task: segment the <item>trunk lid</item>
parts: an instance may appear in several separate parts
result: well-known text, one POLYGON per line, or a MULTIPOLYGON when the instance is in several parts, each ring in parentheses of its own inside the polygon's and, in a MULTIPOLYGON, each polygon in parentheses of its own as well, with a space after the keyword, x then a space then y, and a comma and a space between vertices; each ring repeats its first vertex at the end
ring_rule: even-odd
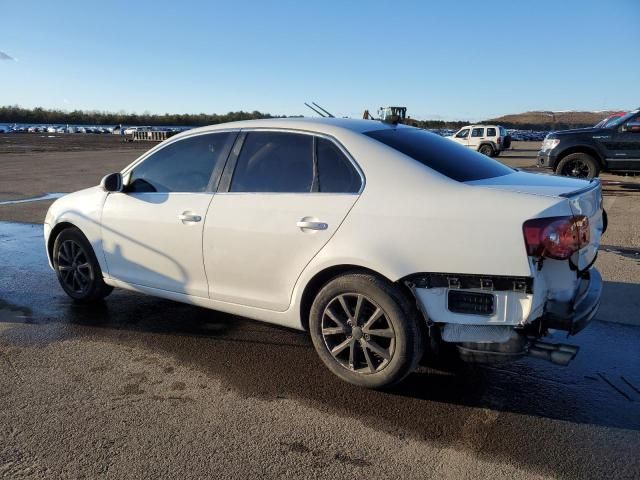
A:
POLYGON ((468 182, 465 184, 474 186, 529 194, 563 198, 567 200, 573 214, 586 216, 589 220, 590 236, 589 244, 571 257, 571 261, 580 270, 587 268, 595 259, 598 250, 603 229, 602 191, 600 180, 595 178, 590 181, 553 175, 528 173, 519 171, 515 171, 514 173, 507 175, 468 182))
POLYGON ((567 193, 582 189, 588 185, 588 181, 579 179, 548 174, 532 173, 520 171, 514 171, 513 173, 506 175, 467 182, 464 182, 468 185, 530 194, 557 197, 567 193))

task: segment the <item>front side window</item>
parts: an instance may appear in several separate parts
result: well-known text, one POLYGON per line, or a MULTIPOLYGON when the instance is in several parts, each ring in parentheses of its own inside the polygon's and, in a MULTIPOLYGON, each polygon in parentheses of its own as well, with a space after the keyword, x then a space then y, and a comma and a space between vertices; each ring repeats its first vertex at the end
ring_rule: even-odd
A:
POLYGON ((205 192, 215 167, 226 160, 236 134, 231 132, 222 132, 188 137, 170 144, 154 153, 133 169, 126 191, 131 192, 205 192))
POLYGON ((360 176, 351 163, 334 142, 317 136, 316 141, 316 152, 318 176, 318 191, 328 193, 359 193, 362 181, 360 176))
POLYGON ((414 128, 406 127, 365 132, 364 134, 392 148, 439 173, 459 182, 464 182, 478 180, 506 175, 515 171, 484 155, 480 154, 457 143, 426 131, 414 128))
POLYGON ((457 138, 459 138, 464 139, 468 137, 469 133, 469 129, 462 129, 464 130, 460 130, 455 136, 457 138))
POLYGON ((484 128, 473 128, 472 130, 471 137, 483 137, 484 135, 484 128))
POLYGON ((607 128, 613 127, 617 127, 629 121, 637 114, 638 114, 639 110, 635 110, 629 112, 621 117, 617 117, 607 122, 606 127, 607 125, 607 128))
POLYGON ((496 135, 496 129, 494 128, 487 128, 487 136, 490 137, 495 137, 496 135))
POLYGON ((309 135, 281 132, 249 132, 245 140, 238 158, 229 190, 231 192, 258 192, 293 193, 310 192, 313 182, 314 175, 313 160, 313 137, 309 135))

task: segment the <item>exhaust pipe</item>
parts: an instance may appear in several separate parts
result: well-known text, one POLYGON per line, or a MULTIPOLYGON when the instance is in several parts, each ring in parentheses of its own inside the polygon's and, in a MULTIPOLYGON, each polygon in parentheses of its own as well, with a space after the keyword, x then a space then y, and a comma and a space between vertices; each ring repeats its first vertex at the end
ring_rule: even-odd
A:
POLYGON ((528 355, 537 358, 549 361, 552 363, 564 366, 568 365, 575 357, 579 351, 579 347, 566 344, 556 344, 538 341, 536 341, 531 343, 528 349, 528 355))

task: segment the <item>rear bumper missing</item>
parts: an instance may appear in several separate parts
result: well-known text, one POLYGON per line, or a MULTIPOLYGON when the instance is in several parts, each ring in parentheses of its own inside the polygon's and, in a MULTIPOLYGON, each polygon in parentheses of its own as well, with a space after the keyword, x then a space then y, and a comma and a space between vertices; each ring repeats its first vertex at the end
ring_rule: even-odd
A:
POLYGON ((601 274, 594 268, 590 268, 584 275, 584 276, 577 294, 574 300, 569 302, 560 302, 552 300, 548 300, 545 307, 545 312, 541 320, 542 324, 546 328, 561 330, 566 331, 573 335, 579 332, 586 327, 596 314, 599 307, 603 284, 601 274))
MULTIPOLYGON (((573 335, 584 329, 595 316, 599 307, 602 290, 602 277, 594 267, 580 274, 580 281, 575 295, 569 301, 549 300, 545 302, 542 316, 537 316, 535 321, 523 324, 530 307, 531 293, 520 293, 504 291, 494 292, 496 309, 493 315, 466 315, 453 312, 447 302, 447 288, 435 287, 433 279, 427 284, 433 288, 413 288, 414 293, 425 318, 438 328, 439 337, 443 342, 455 344, 462 359, 468 362, 485 363, 512 361, 527 355, 546 360, 559 365, 567 365, 579 351, 577 346, 547 343, 539 340, 550 329, 563 330, 573 335), (520 309, 508 308, 500 308, 501 303, 508 305, 520 304, 520 309)), ((455 284, 471 287, 462 281, 455 284)))

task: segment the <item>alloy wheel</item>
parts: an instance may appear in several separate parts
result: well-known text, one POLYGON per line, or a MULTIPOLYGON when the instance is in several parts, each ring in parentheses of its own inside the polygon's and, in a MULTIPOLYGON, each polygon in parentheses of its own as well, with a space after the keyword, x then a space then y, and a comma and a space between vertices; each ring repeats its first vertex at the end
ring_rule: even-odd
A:
POLYGON ((564 168, 562 174, 566 176, 570 176, 580 178, 588 178, 589 174, 589 165, 579 159, 575 159, 568 163, 564 168))
POLYGON ((62 283, 71 291, 78 294, 82 294, 86 292, 90 289, 93 277, 91 265, 87 254, 81 245, 72 240, 65 240, 61 244, 57 254, 57 267, 62 283))
POLYGON ((392 324, 384 310, 372 300, 364 295, 356 293, 345 293, 334 297, 327 305, 323 313, 321 326, 322 335, 326 347, 335 361, 348 370, 364 374, 377 373, 387 366, 395 354, 396 335, 392 324))

